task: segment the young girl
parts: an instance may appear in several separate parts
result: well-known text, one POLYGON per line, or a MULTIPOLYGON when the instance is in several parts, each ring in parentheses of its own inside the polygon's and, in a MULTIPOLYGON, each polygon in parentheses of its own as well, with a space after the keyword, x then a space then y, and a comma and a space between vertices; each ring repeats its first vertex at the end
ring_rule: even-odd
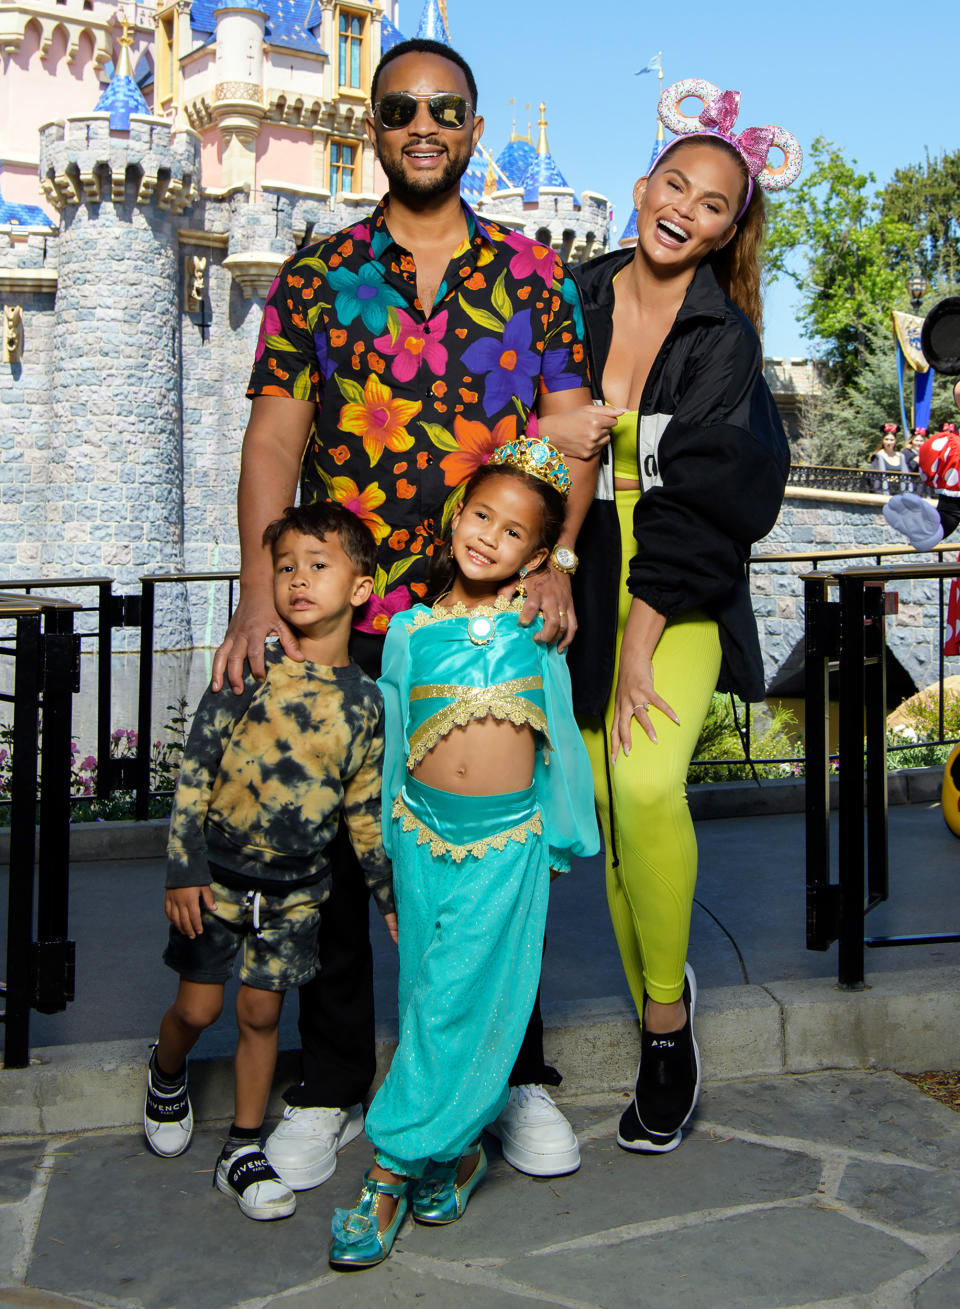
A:
POLYGON ((561 528, 570 478, 561 456, 545 442, 526 437, 499 448, 469 482, 434 570, 436 602, 394 615, 387 632, 381 682, 387 723, 383 783, 385 811, 384 844, 394 863, 394 886, 400 925, 399 1044, 386 1080, 370 1106, 365 1129, 377 1152, 354 1210, 334 1212, 330 1264, 336 1268, 370 1267, 387 1258, 408 1207, 419 1222, 437 1225, 457 1220, 488 1169, 479 1137, 507 1102, 509 1072, 517 1056, 539 982, 550 870, 567 870, 571 854, 590 855, 599 849, 589 765, 572 713, 565 657, 534 639, 543 621, 519 627, 521 600, 502 596, 547 559, 561 528))

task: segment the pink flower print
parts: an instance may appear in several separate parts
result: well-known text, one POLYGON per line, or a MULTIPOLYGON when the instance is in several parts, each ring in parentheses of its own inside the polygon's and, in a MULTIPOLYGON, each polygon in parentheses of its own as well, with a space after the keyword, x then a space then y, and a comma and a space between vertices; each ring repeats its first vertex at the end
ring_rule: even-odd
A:
POLYGON ((520 234, 511 233, 504 238, 504 243, 517 251, 510 262, 509 269, 511 275, 519 280, 525 280, 535 273, 543 279, 547 287, 552 287, 557 258, 551 247, 537 243, 520 234))
POLYGON ((424 362, 435 376, 443 376, 447 366, 448 352, 442 342, 447 326, 448 311, 442 311, 433 316, 428 323, 418 323, 406 311, 398 309, 397 316, 401 324, 395 342, 388 333, 375 339, 374 346, 381 354, 394 356, 391 373, 398 382, 406 383, 413 379, 424 362))
POLYGON ((412 599, 410 589, 404 585, 396 588, 383 597, 373 594, 363 608, 354 623, 356 629, 365 632, 385 635, 391 616, 396 613, 401 612, 411 607, 412 599))
POLYGON ((363 223, 357 225, 350 230, 350 236, 355 240, 369 243, 370 239, 370 232, 367 224, 363 223))
MULTIPOLYGON (((278 313, 268 298, 263 314, 255 355, 255 359, 259 361, 265 349, 266 336, 281 335, 281 321, 278 313)), ((278 284, 275 280, 274 287, 278 284)))

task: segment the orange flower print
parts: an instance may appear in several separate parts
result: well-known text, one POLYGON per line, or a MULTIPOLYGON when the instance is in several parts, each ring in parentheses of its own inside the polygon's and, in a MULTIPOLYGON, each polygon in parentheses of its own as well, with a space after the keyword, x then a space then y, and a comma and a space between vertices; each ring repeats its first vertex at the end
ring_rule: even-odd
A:
POLYGON ((397 529, 389 536, 388 545, 391 550, 398 551, 402 550, 406 545, 411 535, 407 529, 397 529))
POLYGON ((387 497, 376 482, 370 484, 361 491, 353 480, 345 476, 337 476, 329 479, 331 497, 360 518, 370 530, 378 545, 389 535, 391 529, 379 514, 373 511, 384 502, 387 497))
POLYGON ((484 275, 478 271, 473 274, 465 283, 466 288, 473 290, 480 290, 485 288, 487 284, 484 275))
POLYGON ((531 295, 531 286, 527 284, 516 289, 516 294, 519 299, 525 300, 531 295))
POLYGON ((365 349, 365 344, 363 340, 358 340, 354 343, 353 352, 356 355, 362 354, 365 349))
POLYGON ((335 268, 339 266, 342 261, 342 257, 336 252, 330 256, 328 263, 328 268, 335 268))
POLYGON ((314 289, 305 287, 302 290, 302 295, 303 299, 307 300, 311 300, 314 295, 314 289))
POLYGON ((572 349, 572 356, 575 362, 582 362, 584 355, 584 346, 580 343, 575 343, 572 349))
POLYGON ((369 365, 377 374, 383 374, 385 367, 385 360, 378 354, 374 352, 370 352, 367 357, 369 365))
POLYGON ((438 397, 443 397, 447 391, 447 384, 442 380, 437 380, 433 385, 431 389, 434 395, 438 397))
POLYGON ((394 397, 391 390, 374 374, 369 374, 364 389, 364 399, 362 403, 347 402, 341 409, 338 426, 344 431, 360 436, 372 468, 376 465, 385 449, 395 452, 407 451, 414 443, 414 438, 405 427, 422 409, 421 401, 409 401, 394 397))
POLYGON ((342 465, 350 456, 349 446, 343 445, 328 450, 330 455, 338 465, 342 465))
POLYGON ((347 339, 347 334, 346 330, 336 328, 330 330, 330 342, 333 347, 338 348, 343 346, 347 339))
POLYGON ((421 470, 425 469, 431 463, 431 457, 429 452, 421 451, 417 453, 416 464, 417 468, 421 470))
POLYGON ((397 496, 401 499, 412 499, 417 493, 417 488, 405 479, 400 477, 396 485, 396 490, 397 496))
POLYGON ((400 270, 405 273, 413 274, 416 270, 415 262, 412 256, 404 254, 400 260, 400 270))
POLYGON ((423 582, 414 582, 410 584, 410 590, 419 597, 421 598, 425 596, 427 592, 427 584, 423 582))
POLYGON ((455 334, 462 339, 466 338, 468 329, 465 327, 460 327, 455 329, 455 334))
POLYGON ((401 461, 394 464, 393 469, 393 474, 399 475, 407 470, 408 464, 406 461, 401 461))
POLYGON ((461 449, 444 457, 440 462, 446 485, 455 487, 466 481, 478 468, 487 463, 494 449, 505 443, 516 439, 516 415, 510 415, 500 420, 491 432, 483 423, 464 419, 460 416, 455 417, 453 427, 454 435, 461 449))
POLYGON ((288 284, 299 288, 303 286, 304 282, 304 277, 297 275, 289 274, 287 278, 288 284))
POLYGON ((292 313, 292 322, 303 330, 305 331, 309 330, 306 320, 300 313, 292 313))
POLYGON ((567 345, 572 339, 572 333, 568 331, 561 332, 561 341, 567 345))
POLYGON ((459 388, 459 395, 465 404, 476 404, 478 400, 478 394, 463 387, 459 388))
POLYGON ((423 537, 417 537, 412 543, 410 548, 412 554, 418 554, 423 546, 423 537))
POLYGON ((281 396, 288 399, 291 397, 288 389, 275 386, 266 385, 261 388, 259 394, 266 395, 281 396))
POLYGON ((449 407, 441 402, 437 401, 434 404, 434 409, 439 413, 446 413, 448 408, 449 407))
POLYGON ((339 253, 344 258, 348 258, 353 252, 353 244, 352 239, 348 237, 339 247, 339 253))

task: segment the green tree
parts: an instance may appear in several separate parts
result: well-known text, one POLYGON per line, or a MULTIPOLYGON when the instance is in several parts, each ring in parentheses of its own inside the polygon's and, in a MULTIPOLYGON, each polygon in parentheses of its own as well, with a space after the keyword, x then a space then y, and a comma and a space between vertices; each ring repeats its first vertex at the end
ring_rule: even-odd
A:
POLYGON ((889 250, 890 263, 905 277, 916 267, 925 275, 932 289, 954 285, 960 278, 960 210, 957 205, 960 194, 960 151, 930 159, 929 154, 922 165, 912 165, 896 170, 891 180, 880 192, 881 211, 884 217, 911 230, 911 239, 904 245, 892 244, 889 250))
POLYGON ((874 174, 860 172, 833 143, 818 137, 812 144, 803 181, 772 204, 766 255, 767 276, 771 280, 786 276, 801 292, 799 316, 804 336, 814 341, 817 352, 829 365, 832 381, 843 391, 852 384, 866 362, 871 335, 904 298, 903 273, 890 265, 889 249, 907 247, 913 239, 909 225, 885 213, 873 192, 874 174))

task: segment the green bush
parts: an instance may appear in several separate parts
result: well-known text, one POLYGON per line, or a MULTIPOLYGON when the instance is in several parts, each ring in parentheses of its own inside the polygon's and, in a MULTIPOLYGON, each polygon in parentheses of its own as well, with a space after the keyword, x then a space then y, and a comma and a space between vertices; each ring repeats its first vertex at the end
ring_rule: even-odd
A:
POLYGON ((802 762, 764 763, 767 759, 781 759, 796 755, 797 749, 786 729, 797 721, 792 712, 779 703, 769 719, 754 713, 751 722, 750 750, 754 765, 746 763, 741 735, 737 728, 737 720, 744 728, 746 710, 743 702, 736 700, 736 720, 731 696, 715 692, 693 758, 707 762, 691 764, 687 777, 689 784, 760 778, 788 778, 802 774, 802 762), (710 762, 725 759, 745 761, 741 763, 723 764, 710 762))

